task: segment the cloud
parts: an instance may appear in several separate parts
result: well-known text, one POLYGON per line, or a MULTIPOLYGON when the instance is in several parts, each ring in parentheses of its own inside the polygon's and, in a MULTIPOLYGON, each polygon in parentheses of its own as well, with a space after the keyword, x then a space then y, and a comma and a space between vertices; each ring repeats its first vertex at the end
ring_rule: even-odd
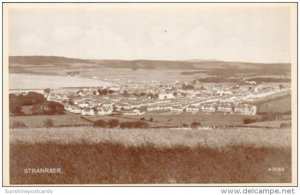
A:
POLYGON ((34 55, 38 54, 38 51, 36 50, 42 50, 43 52, 43 48, 45 48, 47 44, 45 42, 42 38, 34 34, 23 34, 15 40, 10 40, 15 44, 10 44, 10 48, 9 49, 10 51, 10 55, 15 55, 20 53, 23 55, 34 55))
POLYGON ((74 41, 79 37, 82 35, 82 31, 78 26, 72 25, 74 26, 59 26, 56 28, 54 30, 51 35, 52 39, 57 42, 67 42, 74 41))
POLYGON ((81 36, 80 43, 79 45, 84 52, 87 56, 91 56, 95 58, 115 58, 117 52, 118 55, 127 58, 131 49, 130 48, 122 36, 108 28, 109 27, 99 25, 95 25, 85 31, 83 36, 81 36))

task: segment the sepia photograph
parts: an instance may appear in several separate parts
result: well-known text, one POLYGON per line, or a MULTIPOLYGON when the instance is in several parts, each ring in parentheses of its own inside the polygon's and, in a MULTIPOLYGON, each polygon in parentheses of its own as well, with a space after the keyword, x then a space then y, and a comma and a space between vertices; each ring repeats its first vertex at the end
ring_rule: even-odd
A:
POLYGON ((4 85, 3 140, 3 170, 5 186, 71 185, 120 186, 205 186, 209 185, 236 186, 293 186, 297 185, 297 16, 297 3, 3 3, 3 81, 4 85))

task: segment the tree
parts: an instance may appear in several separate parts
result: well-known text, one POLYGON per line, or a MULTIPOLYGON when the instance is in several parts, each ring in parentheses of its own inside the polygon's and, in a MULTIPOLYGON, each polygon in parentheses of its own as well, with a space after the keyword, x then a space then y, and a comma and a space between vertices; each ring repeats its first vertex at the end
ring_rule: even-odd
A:
POLYGON ((107 89, 103 89, 102 91, 102 95, 107 95, 108 94, 108 90, 107 89))
POLYGON ((134 123, 134 127, 137 128, 148 128, 149 126, 150 125, 146 122, 142 121, 137 121, 135 122, 134 123))
POLYGON ((185 128, 189 127, 188 126, 185 122, 182 126, 185 128))
POLYGON ((48 102, 49 115, 50 114, 63 114, 64 112, 64 106, 59 103, 52 101, 48 102))
POLYGON ((142 121, 129 122, 127 121, 128 122, 123 122, 120 124, 120 128, 148 128, 149 126, 150 125, 146 122, 142 121))
POLYGON ((243 121, 244 124, 249 124, 255 122, 255 119, 245 118, 243 121))
POLYGON ((112 119, 108 121, 108 124, 110 128, 118 127, 119 125, 119 120, 115 119, 112 119))
POLYGON ((131 122, 126 122, 128 121, 124 122, 121 122, 120 124, 120 128, 132 128, 133 126, 131 122))
POLYGON ((44 93, 47 94, 51 93, 50 92, 50 88, 46 88, 45 90, 44 88, 44 93))
POLYGON ((192 122, 191 124, 191 128, 197 128, 201 126, 201 123, 199 122, 192 122))
POLYGON ((195 89, 194 85, 190 84, 187 85, 183 84, 182 87, 183 90, 191 90, 195 89))
POLYGON ((11 114, 18 115, 22 114, 22 104, 20 100, 19 101, 19 96, 17 96, 14 94, 10 94, 9 97, 9 110, 11 114))
POLYGON ((94 122, 94 126, 99 127, 107 127, 107 122, 103 120, 100 119, 94 122))
POLYGON ((124 90, 123 95, 125 97, 129 97, 129 94, 127 90, 124 90))
POLYGON ((279 88, 280 90, 284 89, 284 86, 281 84, 279 84, 279 88))
POLYGON ((44 121, 44 127, 49 128, 53 127, 54 125, 53 120, 49 119, 48 119, 44 121))
POLYGON ((11 128, 26 128, 27 127, 24 122, 20 121, 14 121, 11 126, 11 128))
POLYGON ((19 101, 10 101, 9 107, 10 113, 14 114, 15 115, 21 115, 23 113, 22 110, 22 105, 20 105, 19 101))
POLYGON ((100 95, 107 95, 108 94, 108 90, 106 89, 98 89, 99 96, 100 95))
POLYGON ((153 122, 153 118, 150 118, 149 121, 152 122, 153 122))
POLYGON ((23 95, 22 101, 23 99, 22 105, 26 105, 41 104, 45 102, 46 100, 44 96, 42 94, 34 92, 28 92, 28 94, 24 96, 23 95))

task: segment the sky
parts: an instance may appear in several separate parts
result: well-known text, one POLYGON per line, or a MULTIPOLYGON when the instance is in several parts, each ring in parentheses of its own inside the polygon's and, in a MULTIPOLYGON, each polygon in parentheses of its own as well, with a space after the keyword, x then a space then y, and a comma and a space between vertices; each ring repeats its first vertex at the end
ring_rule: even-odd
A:
POLYGON ((289 5, 267 4, 198 4, 17 4, 4 7, 8 14, 9 50, 9 55, 13 56, 38 55, 71 57, 87 59, 121 59, 128 60, 141 59, 164 60, 193 60, 197 59, 272 63, 277 62, 291 62, 291 26, 292 20, 291 15, 292 9, 289 5))

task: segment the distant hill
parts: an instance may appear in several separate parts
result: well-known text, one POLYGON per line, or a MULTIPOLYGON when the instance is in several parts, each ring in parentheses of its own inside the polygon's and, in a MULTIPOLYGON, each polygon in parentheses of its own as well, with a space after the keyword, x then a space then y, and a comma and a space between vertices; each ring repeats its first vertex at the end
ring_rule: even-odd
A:
POLYGON ((108 68, 117 68, 140 69, 201 69, 221 69, 219 70, 227 69, 225 70, 234 69, 259 69, 262 71, 266 71, 270 69, 277 69, 281 71, 290 71, 290 64, 280 63, 267 64, 265 63, 257 63, 235 62, 230 62, 211 60, 191 60, 181 61, 159 60, 98 60, 86 59, 70 58, 54 56, 9 56, 9 62, 10 68, 17 68, 24 69, 27 65, 34 66, 37 68, 41 66, 49 66, 66 67, 70 67, 70 68, 79 66, 83 68, 91 66, 95 67, 108 68))
POLYGON ((87 60, 80 59, 74 58, 70 58, 54 56, 10 56, 9 59, 9 63, 11 64, 30 65, 41 65, 66 63, 91 63, 87 60))
POLYGON ((192 69, 196 68, 193 63, 189 62, 181 61, 174 61, 154 60, 131 60, 133 61, 125 60, 91 60, 91 62, 110 68, 121 68, 140 69, 192 69))

